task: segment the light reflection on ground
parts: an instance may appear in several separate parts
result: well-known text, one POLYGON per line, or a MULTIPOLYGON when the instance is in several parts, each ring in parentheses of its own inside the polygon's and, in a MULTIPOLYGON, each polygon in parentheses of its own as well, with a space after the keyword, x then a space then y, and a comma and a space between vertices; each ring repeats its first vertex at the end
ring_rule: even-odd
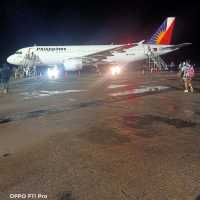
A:
POLYGON ((113 85, 109 85, 108 88, 109 89, 113 89, 123 87, 129 86, 127 85, 117 85, 111 84, 113 85))

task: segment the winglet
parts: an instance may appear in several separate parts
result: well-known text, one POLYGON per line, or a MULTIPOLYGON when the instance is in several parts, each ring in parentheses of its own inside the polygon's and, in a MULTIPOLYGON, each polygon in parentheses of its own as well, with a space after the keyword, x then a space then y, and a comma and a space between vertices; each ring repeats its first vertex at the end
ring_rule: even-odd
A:
POLYGON ((142 44, 146 41, 145 40, 141 40, 143 41, 138 42, 138 45, 142 44))

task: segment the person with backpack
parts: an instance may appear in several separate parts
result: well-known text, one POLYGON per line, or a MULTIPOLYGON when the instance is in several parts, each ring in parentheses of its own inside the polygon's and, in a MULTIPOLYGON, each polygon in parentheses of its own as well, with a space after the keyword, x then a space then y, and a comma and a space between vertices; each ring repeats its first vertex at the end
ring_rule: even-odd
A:
POLYGON ((187 61, 183 67, 182 68, 183 73, 183 77, 185 88, 184 92, 187 93, 189 92, 189 88, 191 92, 195 92, 194 91, 192 84, 192 79, 194 76, 194 67, 187 61))

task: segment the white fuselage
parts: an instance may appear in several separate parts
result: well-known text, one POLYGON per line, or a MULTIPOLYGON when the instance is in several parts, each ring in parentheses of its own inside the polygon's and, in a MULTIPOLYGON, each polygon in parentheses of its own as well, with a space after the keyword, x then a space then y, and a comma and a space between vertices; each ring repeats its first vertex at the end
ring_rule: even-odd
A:
POLYGON ((48 65, 59 64, 63 64, 65 61, 73 59, 80 59, 86 56, 97 53, 98 52, 105 51, 111 48, 114 48, 121 45, 86 45, 82 46, 61 46, 55 47, 51 46, 47 47, 37 47, 34 52, 40 59, 42 64, 48 65))
MULTIPOLYGON (((12 55, 7 58, 7 62, 11 64, 18 65, 22 65, 26 56, 29 55, 29 56, 33 55, 36 56, 38 62, 37 65, 56 65, 63 64, 66 66, 66 70, 73 71, 81 69, 82 59, 87 58, 96 54, 100 54, 110 50, 112 54, 106 55, 103 61, 113 63, 117 63, 125 65, 131 62, 142 60, 148 58, 149 47, 154 54, 155 55, 162 55, 170 52, 176 50, 176 49, 171 50, 170 48, 165 48, 172 45, 155 45, 139 43, 134 46, 129 48, 126 48, 123 52, 119 52, 115 49, 124 45, 93 45, 71 46, 38 46, 22 48, 12 55)), ((96 60, 92 57, 93 61, 96 60)))

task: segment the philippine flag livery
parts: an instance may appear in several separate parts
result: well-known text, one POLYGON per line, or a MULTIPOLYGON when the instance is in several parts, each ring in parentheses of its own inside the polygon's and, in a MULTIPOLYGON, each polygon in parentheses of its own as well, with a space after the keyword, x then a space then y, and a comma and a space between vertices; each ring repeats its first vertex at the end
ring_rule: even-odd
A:
POLYGON ((173 31, 175 23, 175 17, 168 17, 159 28, 156 32, 151 38, 148 43, 151 44, 169 45, 170 45, 173 31))

